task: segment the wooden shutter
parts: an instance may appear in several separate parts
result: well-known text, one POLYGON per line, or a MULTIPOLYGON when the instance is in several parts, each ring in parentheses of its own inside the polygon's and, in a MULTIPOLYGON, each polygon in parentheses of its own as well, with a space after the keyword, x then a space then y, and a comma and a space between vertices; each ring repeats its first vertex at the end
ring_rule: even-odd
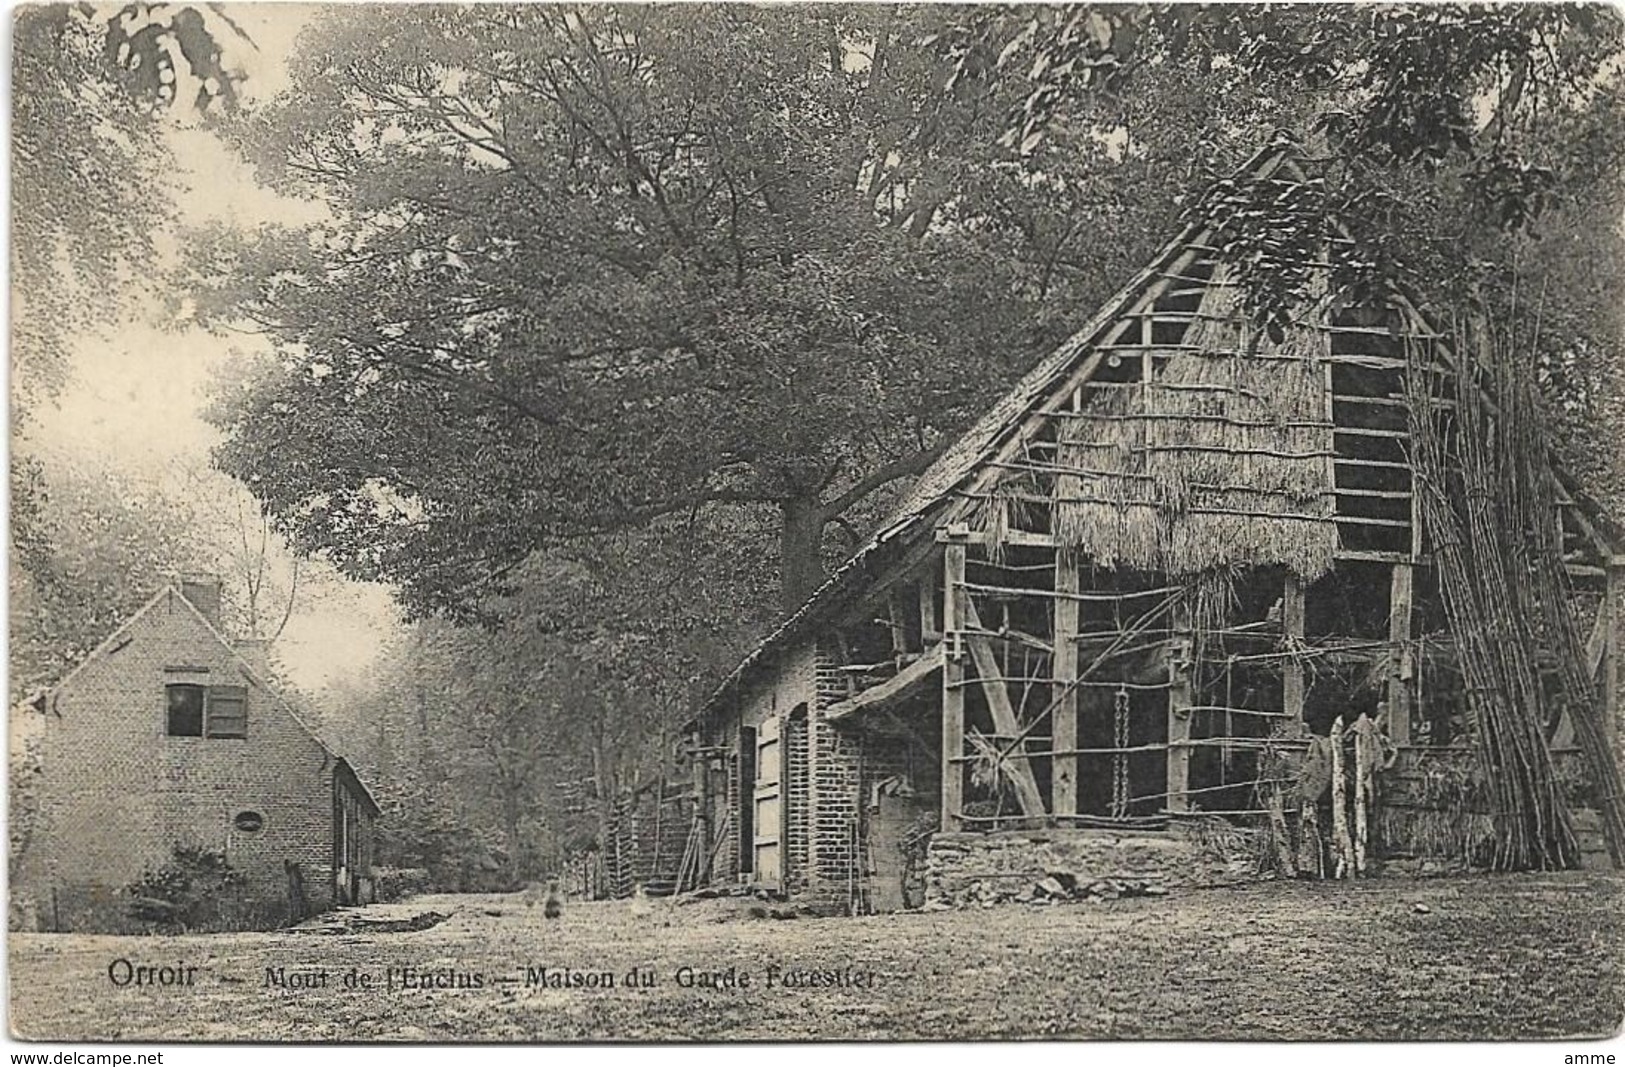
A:
POLYGON ((206 737, 214 738, 247 738, 247 688, 242 686, 222 686, 210 686, 208 694, 206 737))

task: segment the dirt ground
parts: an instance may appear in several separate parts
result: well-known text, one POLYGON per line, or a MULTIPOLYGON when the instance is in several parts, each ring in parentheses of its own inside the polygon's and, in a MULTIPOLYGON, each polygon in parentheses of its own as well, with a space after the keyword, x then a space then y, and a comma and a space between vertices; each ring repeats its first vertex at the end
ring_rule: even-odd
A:
POLYGON ((1625 1013, 1619 874, 1575 871, 1566 874, 1253 886, 1154 898, 863 918, 751 919, 734 903, 575 903, 553 922, 515 896, 439 896, 345 913, 353 928, 332 922, 313 930, 146 938, 10 934, 10 1029, 18 1037, 47 1040, 310 1040, 491 1041, 946 1038, 1500 1039, 1611 1034, 1625 1013), (195 968, 190 986, 140 985, 140 965, 195 968), (567 972, 608 972, 614 988, 550 988, 547 979, 567 972), (747 977, 744 987, 683 987, 683 968, 747 977), (361 932, 352 922, 359 917, 407 926, 433 921, 430 911, 448 917, 427 929, 361 932), (784 988, 782 972, 821 971, 811 988, 784 988), (625 981, 633 967, 653 973, 653 988, 625 981), (287 985, 267 984, 267 968, 284 968, 287 985), (294 972, 312 975, 309 989, 292 989, 294 972))

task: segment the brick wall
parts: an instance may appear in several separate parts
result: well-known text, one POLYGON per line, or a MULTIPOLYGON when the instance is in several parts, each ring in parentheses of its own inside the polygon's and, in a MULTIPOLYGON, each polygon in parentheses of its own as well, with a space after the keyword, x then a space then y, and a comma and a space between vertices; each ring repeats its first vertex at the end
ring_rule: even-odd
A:
POLYGON ((865 798, 879 780, 907 770, 906 743, 900 739, 875 737, 822 718, 822 709, 847 696, 847 685, 831 654, 809 642, 782 654, 772 670, 740 689, 737 714, 720 716, 707 735, 707 744, 727 744, 735 753, 729 760, 726 813, 712 832, 723 836, 712 872, 712 884, 737 881, 740 874, 738 830, 741 805, 752 802, 751 784, 740 782, 737 752, 740 725, 758 727, 769 717, 778 717, 785 762, 781 818, 785 826, 784 891, 816 905, 839 906, 846 902, 856 862, 853 832, 867 833, 865 798))
POLYGON ((863 771, 864 747, 859 737, 825 720, 820 713, 814 720, 812 736, 816 767, 812 780, 814 813, 811 831, 816 840, 813 878, 845 887, 852 873, 854 830, 859 814, 859 790, 863 771))
POLYGON ((133 622, 109 648, 70 677, 50 698, 41 745, 40 821, 19 864, 16 891, 30 897, 40 925, 85 928, 117 926, 118 890, 169 861, 175 845, 184 844, 223 850, 247 878, 246 897, 287 901, 286 859, 302 865, 307 895, 317 907, 330 904, 333 833, 333 758, 270 693, 256 685, 187 603, 171 594, 133 622), (247 738, 168 737, 166 683, 247 686, 247 738), (234 828, 234 817, 245 810, 260 813, 263 828, 251 834, 234 828))
POLYGON ((786 836, 785 889, 791 894, 806 888, 808 878, 809 854, 809 820, 810 812, 808 747, 811 737, 809 711, 802 707, 786 718, 781 739, 786 751, 786 775, 784 785, 785 808, 784 812, 786 836))
POLYGON ((876 783, 908 769, 906 741, 861 731, 852 724, 824 720, 822 709, 848 695, 844 677, 834 669, 835 659, 827 649, 819 649, 814 658, 814 683, 819 702, 810 725, 808 764, 811 796, 811 868, 806 890, 811 903, 826 905, 846 904, 855 874, 861 882, 868 865, 860 854, 870 832, 868 803, 876 783))
POLYGON ((852 694, 845 675, 835 668, 839 661, 833 650, 821 643, 812 652, 813 685, 818 709, 826 708, 852 694))
MULTIPOLYGON (((740 873, 740 818, 742 790, 740 757, 736 750, 727 760, 727 801, 723 832, 715 873, 720 880, 727 882, 736 882, 740 873)), ((737 744, 737 731, 734 738, 737 744)))

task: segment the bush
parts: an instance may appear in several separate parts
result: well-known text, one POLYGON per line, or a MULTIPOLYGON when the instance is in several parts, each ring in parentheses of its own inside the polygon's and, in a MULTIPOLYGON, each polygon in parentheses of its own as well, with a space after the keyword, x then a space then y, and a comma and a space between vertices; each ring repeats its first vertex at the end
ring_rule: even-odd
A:
POLYGON ((127 886, 125 891, 131 898, 130 915, 164 932, 183 932, 206 925, 217 918, 221 899, 245 882, 242 873, 231 867, 222 851, 197 846, 177 845, 173 850, 171 863, 159 869, 147 871, 140 880, 127 886))
POLYGON ((374 869, 375 900, 380 903, 396 901, 428 891, 430 884, 430 873, 427 869, 418 867, 379 867, 374 869))

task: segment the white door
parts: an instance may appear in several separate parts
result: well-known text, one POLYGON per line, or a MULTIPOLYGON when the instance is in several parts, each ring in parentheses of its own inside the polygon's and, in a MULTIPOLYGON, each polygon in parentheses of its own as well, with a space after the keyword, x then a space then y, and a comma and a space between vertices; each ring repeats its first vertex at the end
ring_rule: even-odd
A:
POLYGON ((754 793, 754 880, 759 883, 778 883, 782 877, 781 858, 781 755, 778 718, 770 718, 762 723, 757 732, 756 777, 754 793))

